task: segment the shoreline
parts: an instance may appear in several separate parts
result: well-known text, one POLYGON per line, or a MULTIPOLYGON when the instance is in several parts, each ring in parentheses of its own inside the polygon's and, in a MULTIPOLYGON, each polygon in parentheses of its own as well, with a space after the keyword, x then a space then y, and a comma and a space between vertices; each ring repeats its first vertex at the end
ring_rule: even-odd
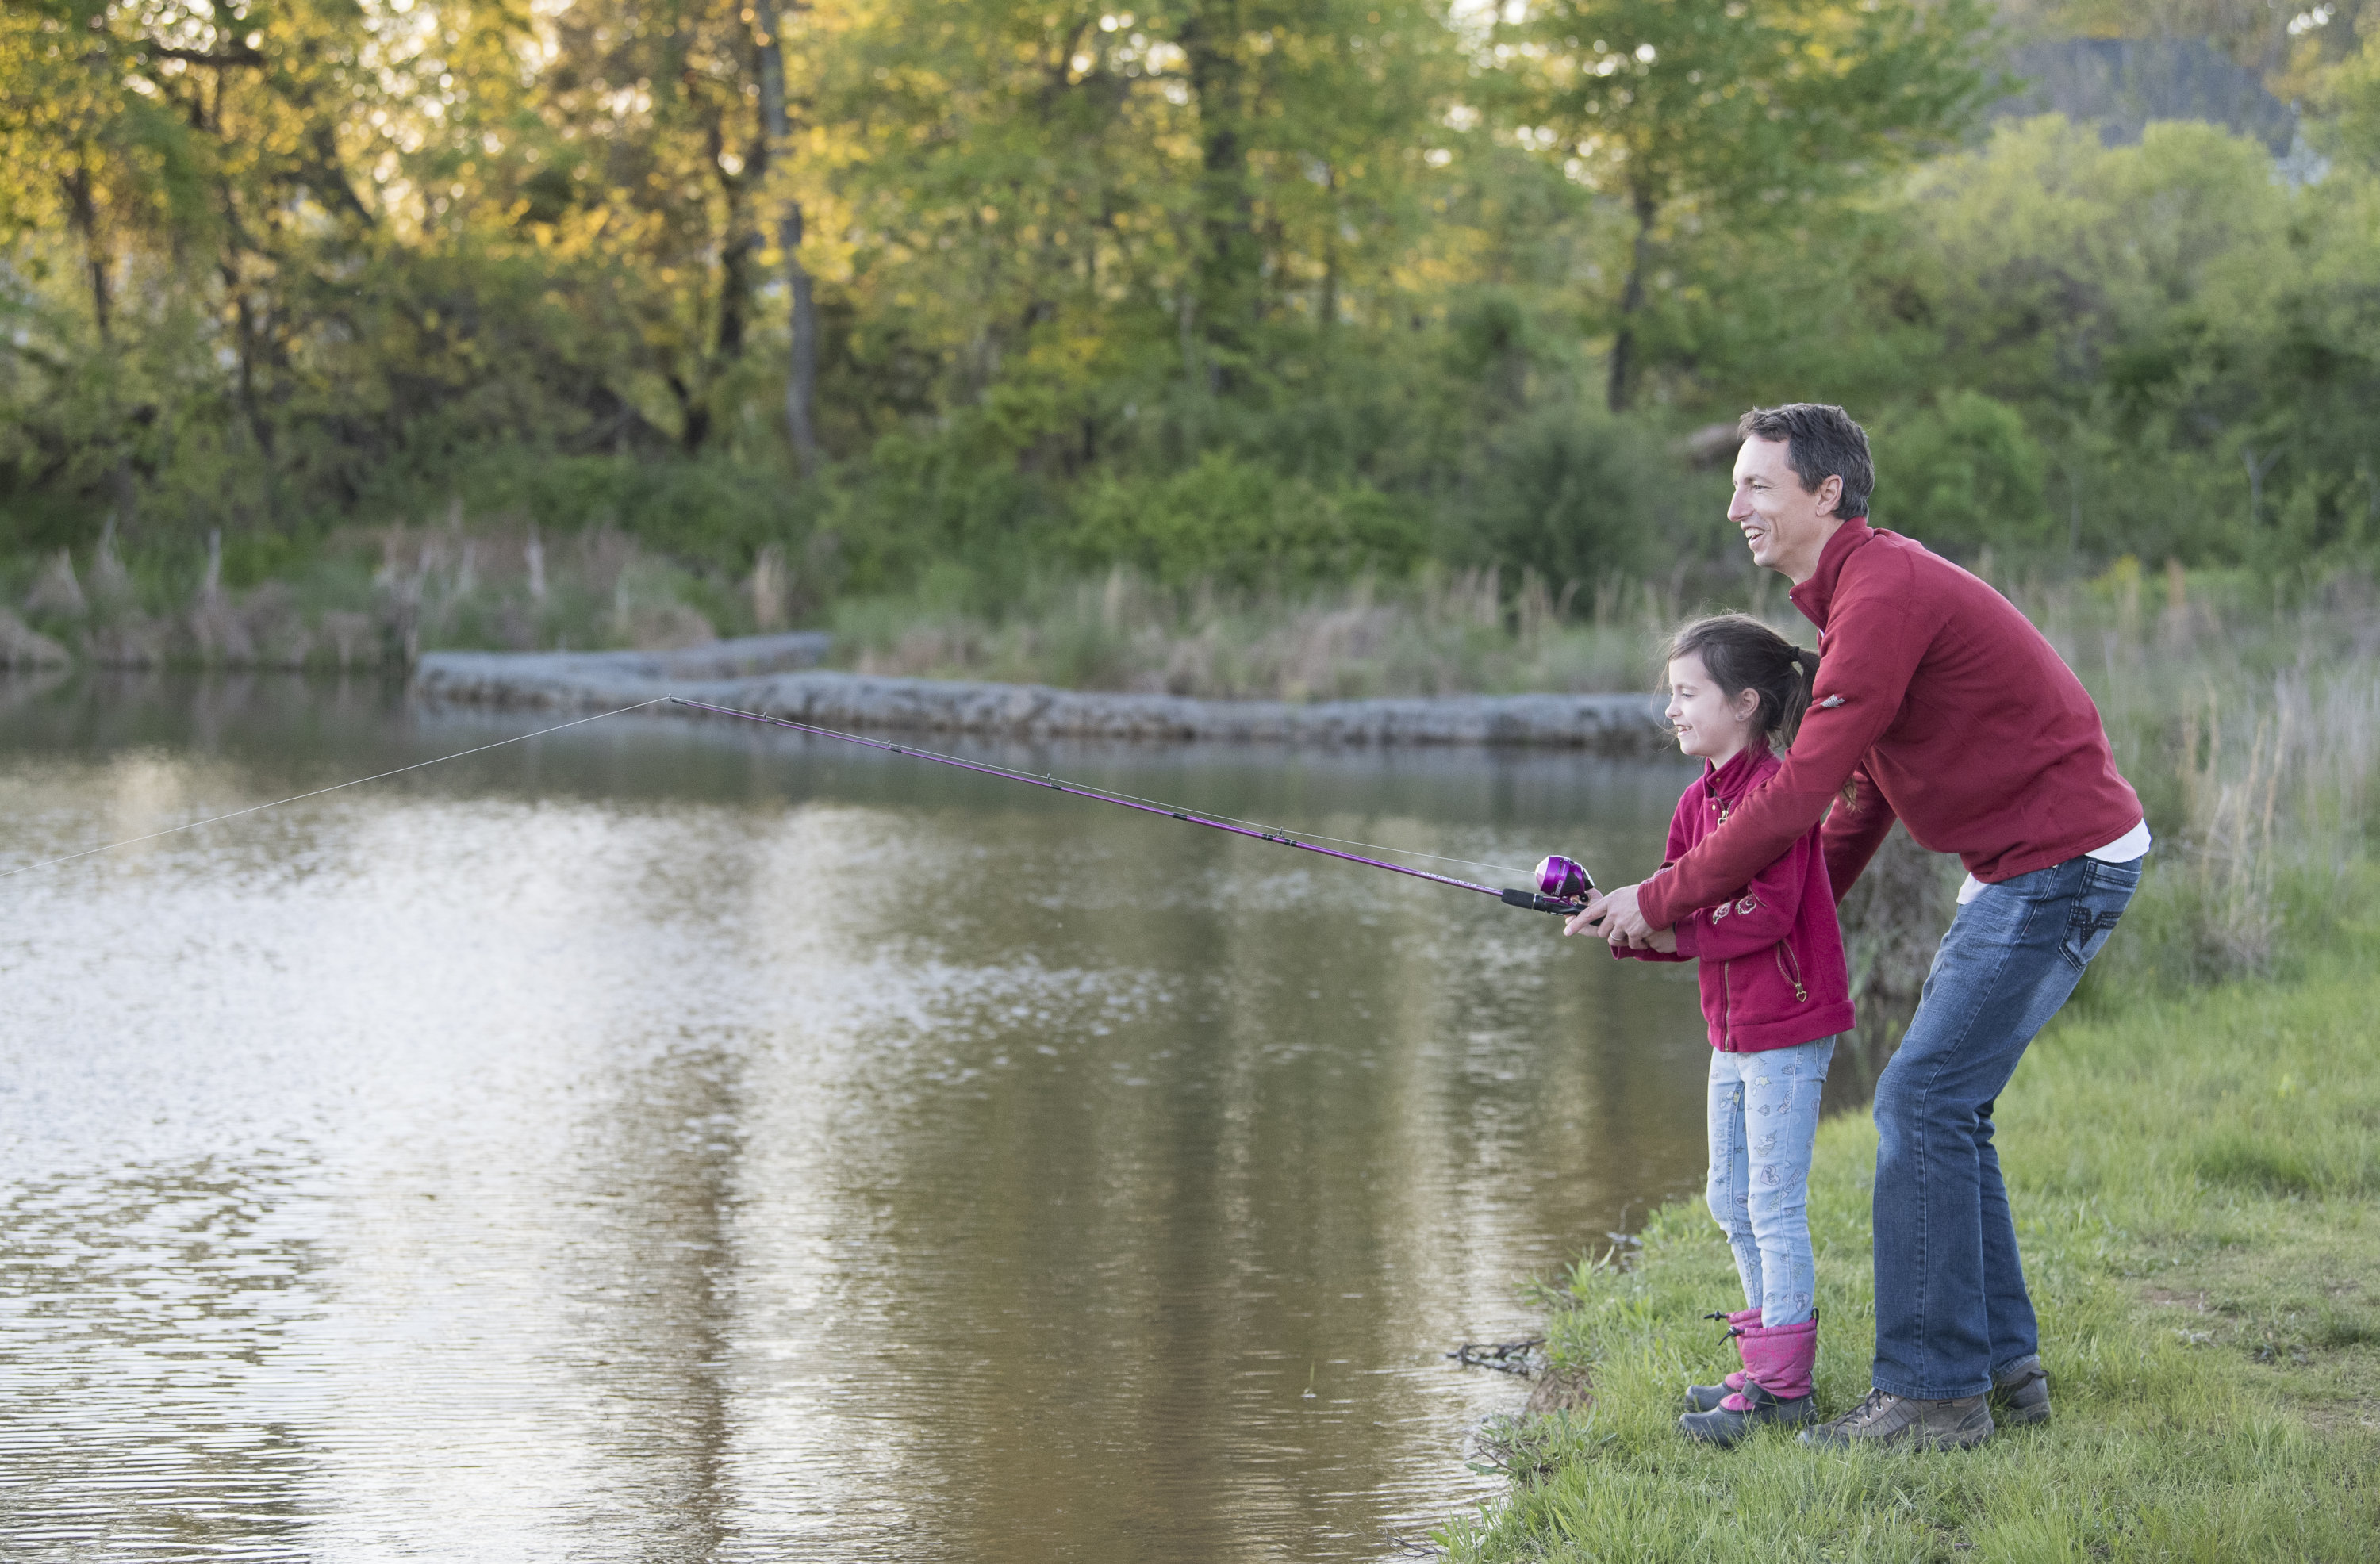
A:
POLYGON ((737 639, 666 652, 425 652, 413 670, 412 690, 431 702, 567 709, 629 705, 673 694, 825 728, 958 733, 1002 737, 1310 743, 1359 746, 1508 746, 1583 749, 1610 756, 1655 755, 1670 747, 1658 697, 1611 694, 1414 697, 1298 703, 1064 689, 1045 685, 886 677, 819 670, 829 638, 815 632, 737 639))

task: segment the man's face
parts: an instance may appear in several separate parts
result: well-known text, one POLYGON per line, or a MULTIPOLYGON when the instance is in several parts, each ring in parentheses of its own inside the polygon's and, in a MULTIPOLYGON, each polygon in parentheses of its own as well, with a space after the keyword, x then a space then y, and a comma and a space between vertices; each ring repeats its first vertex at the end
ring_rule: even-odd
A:
POLYGON ((1744 440, 1733 469, 1733 494, 1727 516, 1742 530, 1755 564, 1782 573, 1798 585, 1814 576, 1825 544, 1840 523, 1833 512, 1842 488, 1840 477, 1826 477, 1815 491, 1805 489, 1790 461, 1790 443, 1752 437, 1744 440))

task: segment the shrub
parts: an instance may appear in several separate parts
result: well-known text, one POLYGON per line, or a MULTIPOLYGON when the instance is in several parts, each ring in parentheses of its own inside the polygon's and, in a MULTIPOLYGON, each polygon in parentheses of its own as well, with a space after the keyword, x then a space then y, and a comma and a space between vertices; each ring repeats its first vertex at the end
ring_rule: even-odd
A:
POLYGON ((1529 417, 1488 448, 1458 507, 1456 553, 1476 564, 1533 569, 1550 582, 1593 585, 1610 578, 1641 575, 1650 562, 1686 552, 1694 540, 1679 475, 1647 432, 1632 424, 1589 414, 1574 406, 1554 406, 1529 417))
POLYGON ((2046 457, 2016 408, 1978 393, 1962 389, 1913 414, 1880 419, 1873 432, 1878 478, 1875 503, 1879 525, 1964 551, 1985 547, 2018 551, 2038 549, 2056 540, 2057 528, 2045 499, 2046 457))
POLYGON ((1253 462, 1217 451, 1174 474, 1156 478, 1103 476, 1089 482, 1079 496, 1066 546, 1084 565, 1120 563, 1172 585, 1208 577, 1238 586, 1300 583, 1370 571, 1396 576, 1408 573, 1427 552, 1427 531, 1414 507, 1359 483, 1330 487, 1282 475, 1253 462))

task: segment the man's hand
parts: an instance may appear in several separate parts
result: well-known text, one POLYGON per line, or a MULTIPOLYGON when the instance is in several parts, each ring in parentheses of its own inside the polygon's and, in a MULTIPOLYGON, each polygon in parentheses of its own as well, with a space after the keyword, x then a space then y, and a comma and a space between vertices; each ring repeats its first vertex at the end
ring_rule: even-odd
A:
POLYGON ((1588 920, 1600 925, 1600 930, 1613 946, 1625 945, 1636 949, 1656 949, 1652 940, 1655 932, 1641 913, 1638 900, 1639 885, 1630 884, 1607 892, 1599 909, 1591 911, 1588 920))
POLYGON ((1600 911, 1604 899, 1600 891, 1590 890, 1586 904, 1584 910, 1567 919, 1562 931, 1565 936, 1573 935, 1588 929, 1601 915, 1600 911))

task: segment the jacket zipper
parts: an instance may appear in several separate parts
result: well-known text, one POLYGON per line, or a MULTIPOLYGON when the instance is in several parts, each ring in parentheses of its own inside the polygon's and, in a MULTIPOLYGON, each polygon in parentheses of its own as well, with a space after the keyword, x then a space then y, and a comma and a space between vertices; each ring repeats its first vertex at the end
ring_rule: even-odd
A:
POLYGON ((1776 947, 1778 965, 1781 975, 1786 976, 1793 987, 1798 1002, 1807 1002, 1808 995, 1798 974, 1798 961, 1793 958, 1789 947, 1785 941, 1780 940, 1776 947))
MULTIPOLYGON (((1732 959, 1722 963, 1722 1036, 1727 1046, 1722 1051, 1733 1051, 1731 969, 1732 959)), ((1729 817, 1729 804, 1724 798, 1715 798, 1719 825, 1725 825, 1729 817)))

